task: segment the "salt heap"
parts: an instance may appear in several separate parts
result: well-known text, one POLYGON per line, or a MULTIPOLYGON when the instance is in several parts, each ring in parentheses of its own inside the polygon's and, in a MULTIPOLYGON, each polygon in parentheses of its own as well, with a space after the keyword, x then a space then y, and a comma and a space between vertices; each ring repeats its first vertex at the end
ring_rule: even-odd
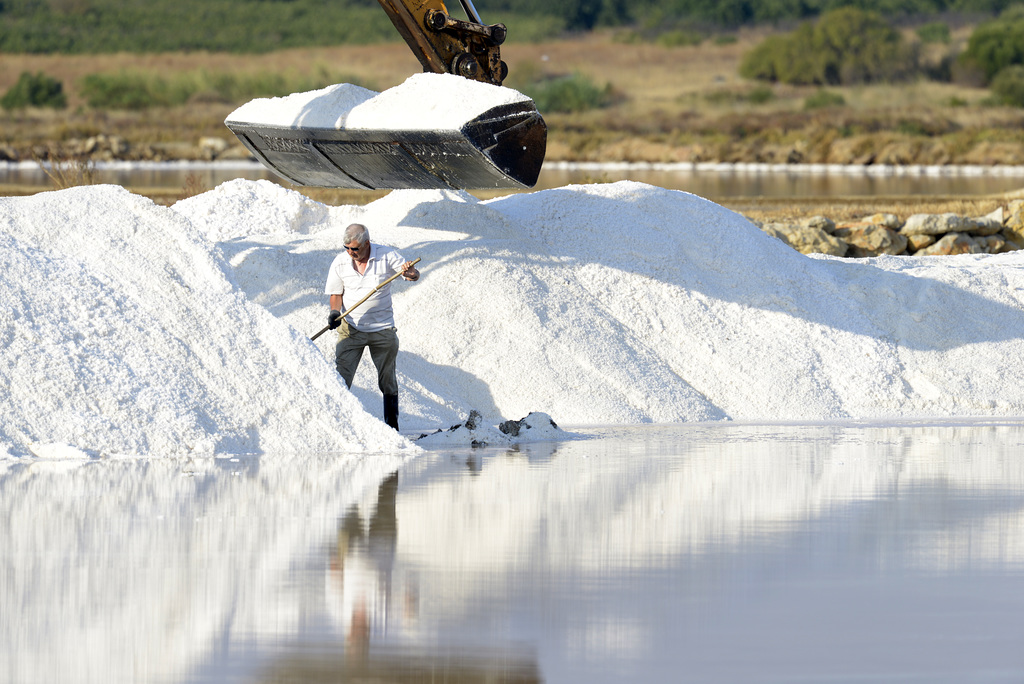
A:
MULTIPOLYGON (((319 330, 328 312, 322 282, 330 261, 342 248, 342 230, 351 222, 366 223, 374 240, 398 247, 406 258, 422 257, 420 282, 395 287, 395 307, 402 347, 399 363, 404 427, 430 430, 458 423, 474 407, 492 424, 543 410, 562 425, 723 420, 817 420, 916 417, 1024 415, 1024 370, 1014 361, 1024 357, 1024 257, 1019 253, 949 257, 887 257, 855 261, 801 255, 729 210, 693 195, 632 182, 568 187, 482 201, 458 191, 396 191, 367 206, 328 207, 313 223, 265 218, 257 208, 267 192, 280 193, 267 182, 233 181, 173 207, 185 217, 202 217, 209 229, 237 236, 220 242, 238 284, 251 298, 302 331, 319 330)), ((364 360, 352 391, 370 411, 380 403, 371 366, 364 360)), ((325 357, 332 355, 329 335, 318 340, 325 357)))
POLYGON ((467 122, 494 107, 528 101, 526 96, 513 89, 471 80, 450 74, 420 73, 408 78, 404 83, 380 93, 347 83, 332 85, 318 90, 291 94, 284 97, 255 99, 239 107, 227 117, 226 123, 251 124, 303 128, 324 128, 457 131, 467 122), (415 103, 415 116, 410 116, 410 103, 415 103))
POLYGON ((419 283, 396 282, 394 303, 402 346, 399 361, 403 429, 413 432, 446 429, 476 409, 487 426, 541 411, 563 425, 744 419, 770 421, 1024 415, 1024 253, 854 260, 802 256, 733 212, 693 195, 630 182, 561 188, 482 201, 459 191, 396 191, 366 206, 326 207, 269 182, 236 180, 165 209, 114 186, 93 186, 0 201, 0 325, 5 363, 0 366, 0 454, 53 456, 366 450, 411 452, 418 448, 379 422, 380 400, 372 367, 365 357, 350 394, 334 372, 331 334, 311 343, 307 336, 323 327, 328 309, 322 283, 350 222, 366 223, 374 239, 423 260, 419 283))
POLYGON ((416 450, 411 444, 362 410, 305 336, 247 299, 231 279, 219 250, 178 214, 115 186, 92 186, 22 198, 0 198, 0 324, 4 361, 0 366, 0 454, 69 457, 108 454, 165 455, 256 452, 416 450))

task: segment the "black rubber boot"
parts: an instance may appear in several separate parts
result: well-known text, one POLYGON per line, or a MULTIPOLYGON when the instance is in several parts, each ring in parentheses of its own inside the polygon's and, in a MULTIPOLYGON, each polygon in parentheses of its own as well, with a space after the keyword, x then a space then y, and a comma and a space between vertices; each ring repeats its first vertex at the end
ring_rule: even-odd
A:
POLYGON ((399 431, 398 417, 399 413, 398 406, 398 394, 385 394, 383 398, 384 422, 395 430, 399 431))

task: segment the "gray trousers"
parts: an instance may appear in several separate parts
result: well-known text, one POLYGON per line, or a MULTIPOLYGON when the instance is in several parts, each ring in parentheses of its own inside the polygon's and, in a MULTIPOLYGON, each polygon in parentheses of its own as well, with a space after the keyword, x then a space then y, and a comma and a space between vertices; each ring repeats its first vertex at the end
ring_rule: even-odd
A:
POLYGON ((344 320, 339 328, 339 335, 336 347, 336 369, 350 389, 364 349, 369 348, 371 359, 378 373, 378 386, 383 395, 398 395, 396 364, 399 342, 396 329, 392 328, 371 332, 361 332, 351 326, 344 320))

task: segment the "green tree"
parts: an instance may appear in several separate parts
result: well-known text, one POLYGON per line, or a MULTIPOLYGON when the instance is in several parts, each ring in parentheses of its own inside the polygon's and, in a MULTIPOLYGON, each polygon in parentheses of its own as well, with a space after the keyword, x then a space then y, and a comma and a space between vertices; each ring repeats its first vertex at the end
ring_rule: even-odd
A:
POLYGON ((63 84, 57 79, 47 76, 41 72, 34 74, 23 72, 17 81, 0 100, 0 106, 7 110, 29 107, 41 107, 62 108, 66 107, 66 97, 63 91, 63 84))
POLYGON ((999 72, 993 79, 991 85, 992 94, 1003 104, 1019 107, 1024 107, 1024 65, 1010 65, 999 72))
POLYGON ((739 73, 746 78, 797 84, 838 85, 902 80, 915 73, 917 66, 916 54, 913 48, 903 42, 901 35, 877 14, 850 7, 845 7, 827 12, 814 24, 804 23, 790 34, 768 38, 743 57, 739 73))
POLYGON ((991 82, 995 75, 1009 66, 1024 64, 1024 18, 1008 19, 1002 17, 996 21, 988 22, 977 27, 969 39, 967 47, 960 58, 964 63, 978 68, 984 75, 986 82, 991 82))

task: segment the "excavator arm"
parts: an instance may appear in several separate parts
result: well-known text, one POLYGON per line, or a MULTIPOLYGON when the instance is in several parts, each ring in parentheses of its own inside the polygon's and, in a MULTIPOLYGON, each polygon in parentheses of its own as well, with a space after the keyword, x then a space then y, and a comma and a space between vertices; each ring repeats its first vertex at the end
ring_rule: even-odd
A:
POLYGON ((437 73, 450 73, 500 86, 507 74, 507 65, 501 60, 499 47, 506 39, 507 29, 503 24, 484 25, 470 0, 460 0, 470 22, 452 18, 443 3, 438 0, 379 0, 380 4, 421 63, 425 71, 437 73))
MULTIPOLYGON (((423 188, 527 188, 535 185, 545 153, 547 128, 533 101, 520 95, 447 128, 419 127, 417 107, 402 113, 410 119, 398 126, 390 119, 378 126, 362 124, 354 127, 346 115, 330 125, 309 125, 310 114, 268 121, 266 116, 252 117, 254 102, 240 108, 224 122, 263 164, 297 185, 343 188, 382 189, 423 188)), ((377 0, 427 72, 454 75, 500 89, 508 70, 499 53, 507 32, 504 24, 484 25, 470 0, 460 0, 469 21, 453 18, 441 0, 377 0)), ((420 102, 424 111, 445 102, 420 102)), ((441 87, 433 98, 444 98, 447 91, 441 87)))

